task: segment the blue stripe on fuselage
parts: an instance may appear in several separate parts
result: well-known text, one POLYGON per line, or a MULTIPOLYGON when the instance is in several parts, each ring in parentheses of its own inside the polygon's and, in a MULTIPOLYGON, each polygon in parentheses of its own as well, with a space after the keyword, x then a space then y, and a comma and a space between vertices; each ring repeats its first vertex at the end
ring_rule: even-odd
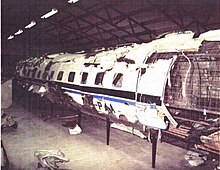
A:
MULTIPOLYGON (((90 94, 95 98, 97 99, 101 99, 109 101, 118 102, 116 103, 121 103, 125 104, 126 103, 130 105, 135 105, 135 101, 132 101, 124 99, 121 98, 121 99, 108 96, 100 95, 102 94, 98 95, 89 93, 90 94)), ((65 92, 73 93, 76 94, 81 95, 85 94, 85 93, 71 89, 62 88, 66 91, 65 92)))

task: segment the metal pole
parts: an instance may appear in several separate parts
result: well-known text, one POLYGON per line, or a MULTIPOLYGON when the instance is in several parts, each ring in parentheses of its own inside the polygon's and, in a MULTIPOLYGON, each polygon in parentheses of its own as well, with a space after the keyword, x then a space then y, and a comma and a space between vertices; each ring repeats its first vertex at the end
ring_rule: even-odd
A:
POLYGON ((107 145, 109 145, 110 133, 110 127, 111 125, 110 120, 107 116, 106 121, 106 128, 107 132, 106 130, 107 134, 107 145))
POLYGON ((152 168, 155 168, 156 160, 156 156, 157 142, 158 134, 158 130, 151 129, 150 132, 152 147, 152 168))

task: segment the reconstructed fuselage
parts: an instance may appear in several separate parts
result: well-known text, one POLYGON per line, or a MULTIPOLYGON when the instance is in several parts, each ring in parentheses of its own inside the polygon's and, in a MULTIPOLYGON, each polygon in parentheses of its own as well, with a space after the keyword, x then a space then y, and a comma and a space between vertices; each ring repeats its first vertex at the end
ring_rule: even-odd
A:
POLYGON ((147 43, 139 44, 135 44, 108 49, 104 49, 95 50, 89 53, 81 52, 70 54, 60 54, 48 55, 38 58, 32 58, 21 61, 17 64, 16 71, 16 78, 21 85, 33 93, 37 93, 43 96, 53 103, 63 105, 66 107, 96 114, 110 114, 119 119, 123 118, 132 123, 138 122, 151 128, 163 129, 167 128, 166 120, 169 120, 174 126, 178 125, 167 107, 173 107, 198 110, 203 111, 220 112, 220 94, 219 83, 220 85, 220 29, 202 34, 197 38, 193 38, 194 33, 190 32, 168 34, 163 37, 147 43))

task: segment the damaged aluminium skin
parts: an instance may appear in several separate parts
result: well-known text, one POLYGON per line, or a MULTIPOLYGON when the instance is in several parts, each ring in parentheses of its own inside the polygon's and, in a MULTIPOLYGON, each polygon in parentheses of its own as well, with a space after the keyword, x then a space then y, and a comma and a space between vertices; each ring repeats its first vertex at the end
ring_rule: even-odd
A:
MULTIPOLYGON (((86 112, 102 114, 111 114, 118 119, 122 118, 133 123, 139 122, 147 127, 165 130, 167 127, 166 119, 176 128, 178 125, 167 108, 164 100, 167 84, 170 84, 170 74, 174 66, 178 56, 175 54, 180 53, 187 58, 185 53, 190 52, 198 52, 199 48, 204 40, 207 40, 211 36, 207 33, 202 35, 198 38, 193 38, 194 33, 190 31, 182 33, 172 33, 148 43, 136 44, 109 49, 103 49, 95 50, 91 53, 79 52, 72 54, 60 54, 48 55, 38 58, 32 58, 21 61, 17 64, 16 71, 16 77, 19 83, 33 93, 37 93, 45 97, 53 103, 63 105, 68 108, 80 110, 82 112, 86 112), (155 54, 159 54, 170 53, 171 57, 163 59, 151 57, 155 54)), ((186 97, 186 84, 188 72, 182 84, 182 96, 186 97)), ((214 39, 213 41, 220 41, 214 39)))

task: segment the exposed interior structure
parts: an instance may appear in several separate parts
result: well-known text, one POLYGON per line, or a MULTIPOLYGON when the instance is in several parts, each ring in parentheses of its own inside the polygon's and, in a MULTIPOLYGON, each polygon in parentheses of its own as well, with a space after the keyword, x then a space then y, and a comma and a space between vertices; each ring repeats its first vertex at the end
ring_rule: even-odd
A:
MULTIPOLYGON (((81 133, 84 127, 81 123, 87 116, 106 122, 106 144, 111 143, 110 129, 120 129, 148 140, 152 143, 152 169, 156 166, 157 140, 168 141, 174 139, 181 143, 182 148, 192 150, 199 153, 204 162, 208 158, 202 158, 205 154, 210 159, 219 157, 220 151, 219 125, 220 107, 220 14, 219 10, 220 2, 216 0, 210 1, 206 0, 200 1, 187 0, 181 1, 143 0, 114 0, 110 1, 98 0, 72 0, 60 1, 54 0, 42 1, 26 0, 19 2, 14 0, 10 1, 2 0, 2 16, 1 57, 2 65, 1 69, 2 97, 2 118, 7 121, 2 122, 2 129, 17 127, 18 122, 14 121, 11 117, 4 113, 14 108, 23 108, 32 113, 37 112, 50 124, 49 120, 69 121, 71 125, 76 124, 75 129, 68 128, 71 135, 81 133), (45 116, 40 112, 46 112, 45 116)), ((40 149, 33 154, 37 158, 39 167, 54 169, 58 168, 57 163, 67 163, 72 162, 60 150, 46 151, 40 149), (51 159, 49 155, 53 155, 51 159)), ((4 137, 9 140, 10 131, 4 137)), ((93 121, 87 120, 89 127, 93 121)), ((171 165, 168 169, 172 167, 178 168, 182 167, 171 165)), ((193 166, 197 163, 188 162, 193 166)), ((219 165, 212 165, 219 169, 219 165)), ((10 147, 10 142, 5 145, 10 147)))

